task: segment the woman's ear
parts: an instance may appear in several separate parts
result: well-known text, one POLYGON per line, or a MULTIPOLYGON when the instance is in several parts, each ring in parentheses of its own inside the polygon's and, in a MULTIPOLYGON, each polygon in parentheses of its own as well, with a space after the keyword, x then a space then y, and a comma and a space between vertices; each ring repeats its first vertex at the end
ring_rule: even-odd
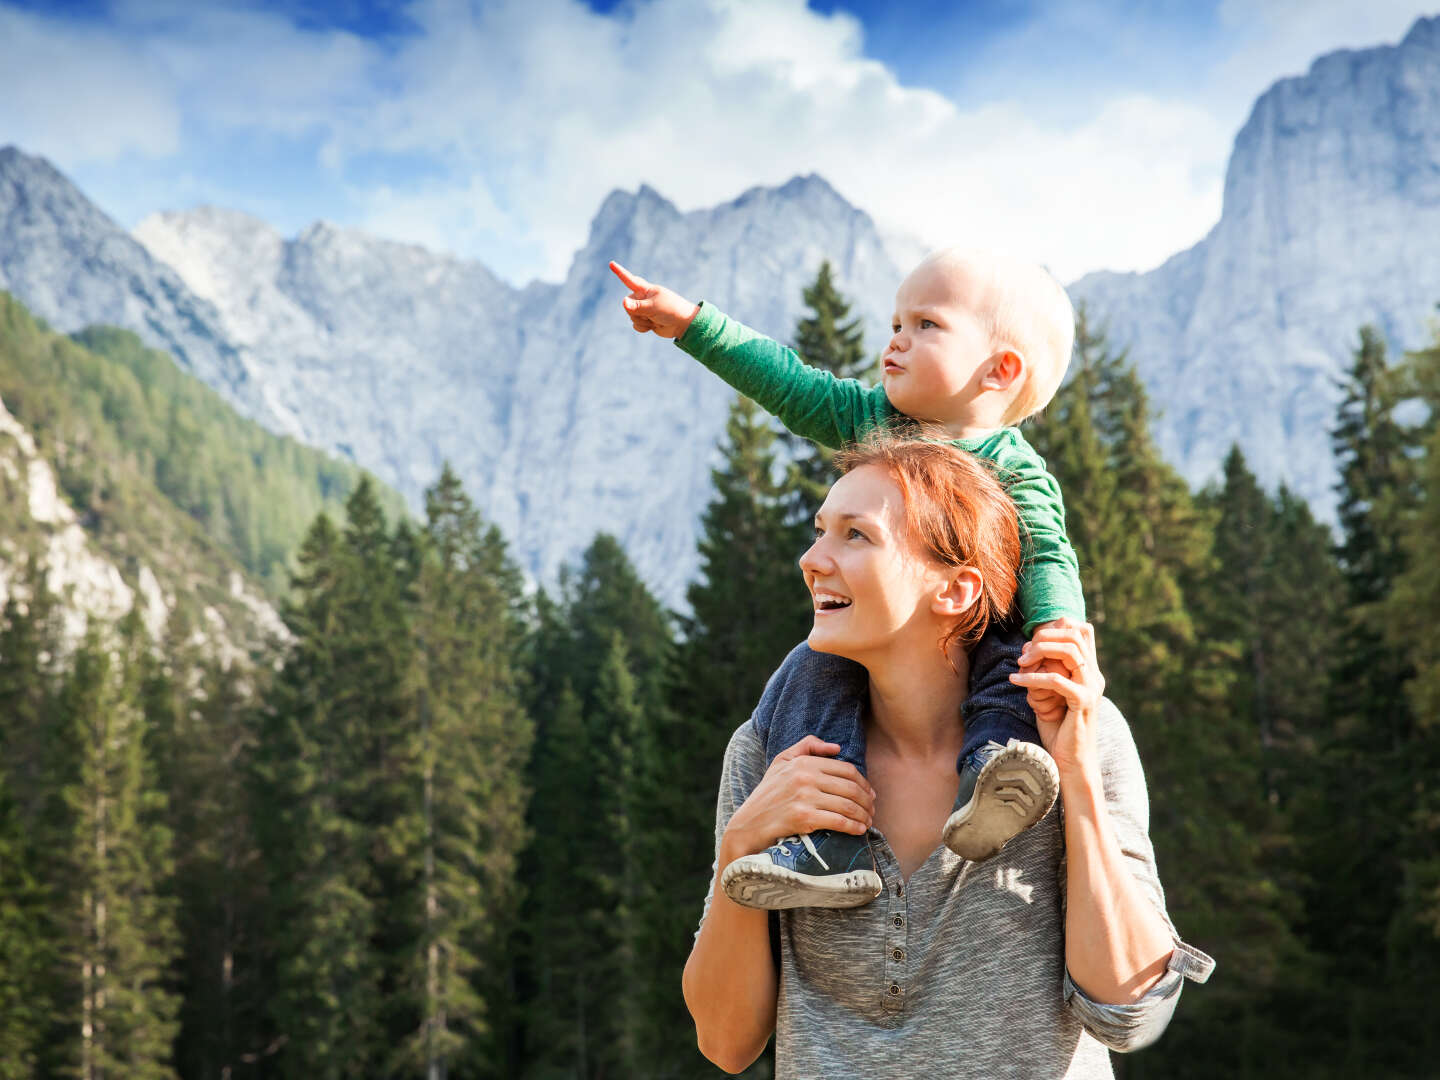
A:
POLYGON ((968 610, 980 599, 983 588, 983 579, 979 571, 971 567, 963 567, 958 569, 935 595, 932 601, 932 611, 940 615, 950 617, 959 616, 968 610))

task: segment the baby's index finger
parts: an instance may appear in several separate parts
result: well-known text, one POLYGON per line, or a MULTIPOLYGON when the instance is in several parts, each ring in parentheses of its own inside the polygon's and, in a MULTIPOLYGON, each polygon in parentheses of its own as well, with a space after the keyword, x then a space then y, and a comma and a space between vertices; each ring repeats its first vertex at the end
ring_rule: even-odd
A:
POLYGON ((613 273, 632 291, 640 291, 649 287, 649 283, 643 279, 631 273, 619 263, 612 260, 608 264, 613 273))

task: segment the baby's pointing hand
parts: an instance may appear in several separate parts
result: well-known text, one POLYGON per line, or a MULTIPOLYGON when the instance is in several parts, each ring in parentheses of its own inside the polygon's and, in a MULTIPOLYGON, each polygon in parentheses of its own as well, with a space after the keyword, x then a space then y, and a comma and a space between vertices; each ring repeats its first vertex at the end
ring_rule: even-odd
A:
POLYGON ((653 332, 664 338, 677 338, 685 333, 698 311, 698 306, 665 287, 653 284, 627 270, 617 262, 611 261, 609 267, 631 292, 621 302, 636 332, 653 332))

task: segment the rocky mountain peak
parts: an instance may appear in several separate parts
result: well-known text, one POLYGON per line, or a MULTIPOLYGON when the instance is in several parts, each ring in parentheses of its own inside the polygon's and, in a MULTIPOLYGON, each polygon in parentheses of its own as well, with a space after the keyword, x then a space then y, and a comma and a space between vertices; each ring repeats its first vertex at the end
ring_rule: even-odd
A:
POLYGON ((1337 399, 1336 380, 1347 366, 1362 323, 1375 323, 1396 350, 1425 343, 1428 323, 1440 291, 1440 252, 1430 239, 1440 234, 1440 19, 1423 19, 1399 45, 1340 51, 1318 58, 1305 75, 1279 80, 1259 98, 1236 140, 1227 172, 1222 218, 1204 240, 1145 275, 1089 274, 1072 288, 1107 325, 1115 345, 1128 346, 1163 415, 1156 431, 1162 450, 1196 484, 1215 478, 1231 443, 1239 443, 1265 483, 1287 482, 1326 517, 1334 511, 1333 468, 1328 438, 1337 399))

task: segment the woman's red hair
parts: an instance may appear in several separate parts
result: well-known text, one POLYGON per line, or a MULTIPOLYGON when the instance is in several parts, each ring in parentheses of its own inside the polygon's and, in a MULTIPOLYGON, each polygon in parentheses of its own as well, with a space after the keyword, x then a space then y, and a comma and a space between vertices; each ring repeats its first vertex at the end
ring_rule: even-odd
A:
POLYGON ((962 615, 940 644, 947 654, 952 643, 968 649, 980 639, 992 620, 1000 620, 1008 613, 1015 598, 1021 553, 1017 508, 993 473, 975 456, 947 442, 879 434, 840 452, 834 462, 842 474, 870 464, 886 469, 901 490, 910 537, 926 555, 946 567, 970 567, 979 573, 982 584, 980 597, 962 615))

